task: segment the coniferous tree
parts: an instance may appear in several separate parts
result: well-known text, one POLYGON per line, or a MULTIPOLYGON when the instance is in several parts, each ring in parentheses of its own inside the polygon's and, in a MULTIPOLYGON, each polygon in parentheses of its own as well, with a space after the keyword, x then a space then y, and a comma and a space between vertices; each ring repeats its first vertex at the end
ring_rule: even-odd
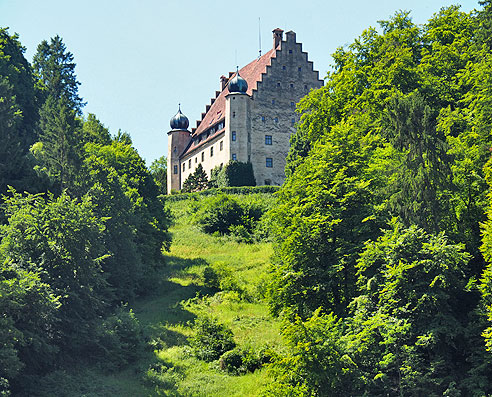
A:
POLYGON ((17 35, 9 35, 7 29, 0 29, 0 161, 0 193, 6 193, 8 184, 22 190, 37 190, 37 184, 29 156, 29 148, 37 139, 36 125, 38 118, 38 102, 34 79, 31 68, 24 56, 24 49, 18 39, 17 35))
POLYGON ((81 123, 77 116, 81 114, 81 110, 84 104, 78 94, 78 87, 80 83, 76 80, 74 57, 67 49, 60 36, 55 36, 49 44, 46 40, 40 44, 34 57, 33 65, 43 87, 43 95, 45 99, 40 111, 40 143, 34 152, 41 165, 38 169, 46 173, 51 180, 56 191, 60 192, 64 189, 70 188, 74 185, 75 171, 80 166, 83 154, 82 149, 83 143, 81 129, 81 123))
POLYGON ((61 37, 57 35, 48 43, 45 39, 40 43, 33 59, 33 67, 43 85, 45 97, 51 96, 56 99, 64 99, 69 108, 74 110, 80 116, 82 107, 85 105, 78 93, 78 87, 80 84, 77 80, 75 72, 75 66, 73 54, 67 50, 65 45, 61 37))
POLYGON ((208 187, 208 177, 201 164, 199 164, 193 173, 189 175, 187 179, 184 181, 182 190, 185 192, 194 192, 203 190, 208 187))

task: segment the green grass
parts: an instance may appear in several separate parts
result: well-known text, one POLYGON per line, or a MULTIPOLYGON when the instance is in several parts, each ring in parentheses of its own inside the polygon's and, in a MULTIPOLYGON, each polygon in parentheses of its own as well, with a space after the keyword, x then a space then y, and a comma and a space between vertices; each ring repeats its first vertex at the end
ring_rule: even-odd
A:
MULTIPOLYGON (((130 305, 146 333, 150 347, 137 362, 116 373, 105 373, 94 368, 73 368, 55 373, 45 384, 47 390, 55 390, 61 396, 257 396, 260 389, 272 381, 264 368, 241 376, 232 376, 220 369, 218 362, 206 363, 193 356, 187 338, 193 334, 193 322, 197 315, 205 313, 214 317, 231 328, 237 345, 250 348, 275 347, 280 345, 279 321, 270 316, 267 305, 262 299, 262 291, 267 275, 272 248, 270 243, 243 244, 226 237, 216 237, 204 234, 193 224, 193 214, 205 197, 191 197, 190 199, 168 203, 175 217, 175 222, 171 229, 173 240, 170 252, 165 252, 166 264, 156 282, 156 289, 130 305), (236 291, 212 291, 203 286, 203 271, 207 266, 227 268, 231 284, 236 285, 236 291)), ((271 194, 254 194, 246 196, 235 196, 240 200, 272 200, 271 194)), ((51 395, 45 393, 41 391, 40 396, 51 395)))
MULTIPOLYGON (((203 197, 168 203, 176 219, 172 228, 173 242, 170 252, 166 253, 166 267, 159 291, 134 305, 135 312, 141 323, 149 329, 156 345, 154 365, 146 376, 155 387, 154 391, 157 395, 182 396, 256 396, 261 387, 272 381, 264 368, 241 376, 231 376, 220 369, 217 362, 207 363, 194 357, 187 342, 187 337, 193 334, 192 324, 197 315, 204 313, 211 315, 232 329, 235 341, 239 346, 260 348, 266 345, 273 347, 280 345, 279 321, 270 316, 266 303, 261 299, 262 289, 267 276, 272 247, 270 243, 243 244, 226 237, 216 237, 204 234, 193 222, 193 215, 203 197), (214 293, 203 286, 202 275, 206 266, 221 266, 228 269, 234 282, 243 293, 239 294, 235 291, 222 291, 214 293)), ((245 200, 259 199, 271 200, 271 195, 263 194, 239 198, 245 200)))

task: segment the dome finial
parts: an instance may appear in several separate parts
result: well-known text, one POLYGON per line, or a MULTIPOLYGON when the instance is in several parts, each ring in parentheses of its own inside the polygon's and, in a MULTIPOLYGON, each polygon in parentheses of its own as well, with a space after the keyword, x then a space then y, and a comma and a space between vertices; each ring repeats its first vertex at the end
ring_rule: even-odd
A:
POLYGON ((246 93, 248 89, 248 85, 245 79, 240 76, 238 66, 237 67, 236 75, 230 80, 229 85, 229 92, 233 93, 246 93))
POLYGON ((170 120, 170 125, 173 130, 187 130, 187 129, 189 125, 189 121, 187 117, 183 114, 182 113, 180 107, 180 102, 178 105, 178 111, 174 117, 170 120))

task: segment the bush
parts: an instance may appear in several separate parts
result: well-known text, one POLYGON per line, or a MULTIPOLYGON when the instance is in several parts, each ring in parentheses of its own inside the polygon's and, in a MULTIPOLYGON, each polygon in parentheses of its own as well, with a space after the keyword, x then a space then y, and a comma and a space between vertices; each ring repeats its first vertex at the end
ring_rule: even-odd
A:
POLYGON ((228 351, 233 349, 236 345, 233 338, 233 333, 228 327, 223 324, 220 324, 216 319, 206 316, 199 316, 195 321, 194 327, 195 331, 195 335, 189 338, 189 342, 196 357, 208 362, 219 359, 221 355, 228 351))
POLYGON ((211 198, 204 202, 201 210, 197 215, 197 221, 205 233, 211 234, 218 231, 221 234, 228 234, 231 226, 241 224, 244 213, 237 200, 232 197, 222 194, 211 198))
POLYGON ((253 168, 251 163, 244 163, 232 160, 228 163, 217 173, 216 181, 217 187, 238 186, 255 186, 256 182, 254 176, 253 168))
POLYGON ((115 369, 120 368, 131 362, 135 361, 143 350, 144 344, 143 336, 141 327, 132 310, 128 310, 125 305, 117 309, 116 313, 102 321, 95 331, 94 342, 93 348, 94 352, 93 357, 96 357, 106 369, 115 369))
POLYGON ((232 375, 240 375, 260 369, 265 364, 271 362, 273 354, 268 347, 264 347, 258 350, 251 348, 241 348, 237 347, 223 354, 220 359, 220 368, 232 375))
POLYGON ((241 297, 244 293, 243 289, 239 286, 237 281, 234 276, 232 269, 224 262, 216 262, 212 266, 208 266, 204 269, 203 276, 204 287, 210 288, 214 290, 229 291, 237 292, 241 297))

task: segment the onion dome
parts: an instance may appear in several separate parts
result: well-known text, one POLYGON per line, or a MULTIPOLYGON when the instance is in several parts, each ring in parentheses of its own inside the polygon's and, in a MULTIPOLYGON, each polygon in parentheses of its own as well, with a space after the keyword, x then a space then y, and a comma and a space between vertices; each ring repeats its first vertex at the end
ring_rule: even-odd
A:
POLYGON ((229 83, 229 92, 234 93, 246 93, 248 88, 248 85, 245 79, 244 79, 240 76, 238 71, 237 71, 235 76, 233 77, 229 83))
POLYGON ((177 114, 170 120, 170 125, 173 130, 187 130, 187 129, 189 125, 189 121, 187 117, 182 113, 180 109, 180 104, 179 107, 177 114))

